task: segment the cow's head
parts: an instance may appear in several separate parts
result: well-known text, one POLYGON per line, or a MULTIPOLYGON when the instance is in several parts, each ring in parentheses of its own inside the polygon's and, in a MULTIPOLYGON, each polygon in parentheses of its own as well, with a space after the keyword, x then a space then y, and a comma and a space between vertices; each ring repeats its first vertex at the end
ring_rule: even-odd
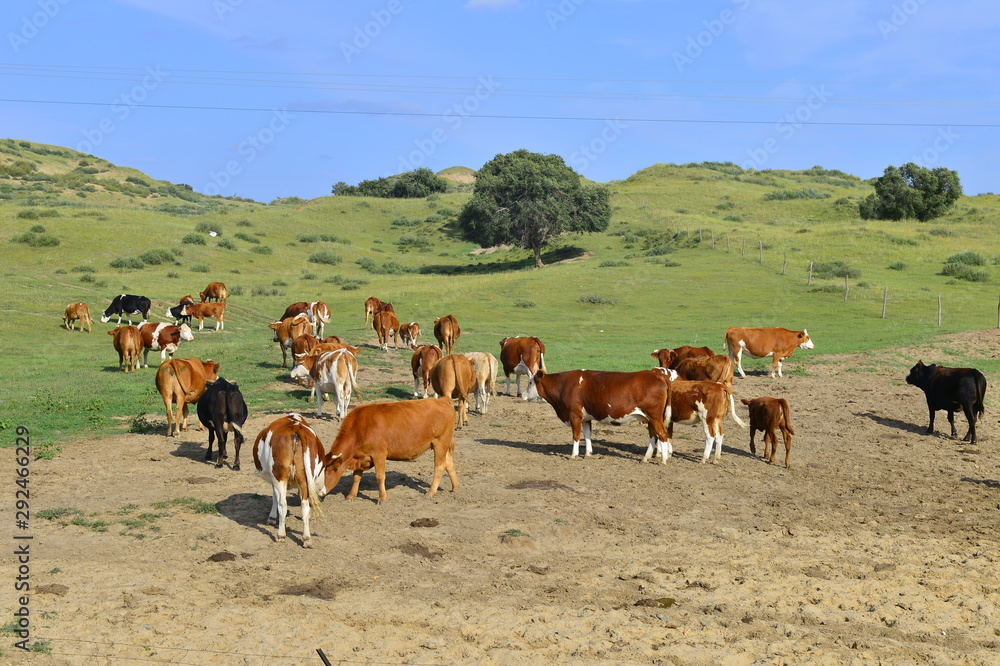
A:
POLYGON ((103 312, 102 311, 101 321, 102 323, 106 323, 110 320, 111 316, 111 314, 107 310, 103 312))
POLYGON ((312 362, 316 357, 300 357, 297 355, 296 360, 297 364, 292 369, 290 373, 291 378, 301 385, 306 381, 310 379, 310 370, 313 364, 312 362), (302 361, 308 361, 308 367, 306 363, 302 361))
POLYGON ((936 364, 924 365, 921 359, 919 360, 911 369, 905 380, 909 384, 922 388, 928 385, 930 379, 936 369, 936 364))
POLYGON ((220 364, 210 359, 203 362, 206 381, 214 381, 218 379, 218 371, 220 364))
POLYGON ((804 330, 798 333, 799 344, 798 347, 802 349, 814 349, 814 344, 811 339, 806 330, 804 330))
POLYGON ((179 327, 180 329, 180 336, 181 340, 188 341, 193 341, 194 337, 191 328, 187 324, 183 324, 179 327))
POLYGON ((534 374, 529 376, 528 382, 526 387, 522 394, 523 401, 527 401, 536 402, 542 399, 538 392, 537 383, 545 376, 545 372, 543 370, 539 370, 534 374))

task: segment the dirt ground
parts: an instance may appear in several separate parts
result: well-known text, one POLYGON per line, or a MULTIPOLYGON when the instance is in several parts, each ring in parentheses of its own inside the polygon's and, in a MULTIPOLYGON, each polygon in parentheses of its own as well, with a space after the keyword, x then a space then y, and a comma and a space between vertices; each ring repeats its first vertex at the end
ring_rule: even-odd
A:
MULTIPOLYGON (((6 636, 1 649, 10 663, 113 664, 126 662, 206 664, 319 663, 318 647, 335 663, 422 664, 802 664, 995 664, 1000 658, 1000 461, 996 453, 999 412, 990 392, 977 446, 948 438, 945 414, 938 413, 938 435, 926 435, 927 415, 922 393, 902 380, 916 358, 947 364, 948 350, 961 348, 987 359, 1000 355, 998 331, 978 331, 897 353, 833 358, 799 352, 785 364, 792 373, 775 381, 763 374, 764 360, 746 364, 755 374, 735 382, 736 397, 779 396, 789 399, 795 433, 791 470, 750 456, 748 432, 728 418, 726 445, 719 465, 699 465, 704 442, 699 427, 679 426, 675 431, 675 456, 667 465, 641 463, 646 439, 644 426, 594 426, 595 454, 589 459, 569 459, 570 433, 547 404, 500 396, 457 435, 456 464, 462 490, 452 494, 447 477, 434 499, 423 497, 432 473, 432 453, 412 463, 389 463, 387 504, 378 507, 374 474, 366 474, 358 500, 344 501, 348 477, 324 500, 325 519, 313 521, 314 549, 301 548, 301 511, 296 493, 290 499, 289 539, 279 544, 267 523, 271 491, 255 473, 249 444, 244 448, 241 472, 204 462, 207 433, 195 429, 172 440, 161 434, 123 435, 69 444, 55 460, 32 462, 32 638, 52 653, 21 655, 6 636), (183 498, 196 498, 218 508, 218 513, 197 513, 183 498), (38 510, 72 508, 60 518, 44 519, 38 510)), ((359 385, 408 381, 408 353, 390 351, 394 373, 362 369, 359 385)), ((329 447, 339 424, 304 413, 329 447)), ((253 414, 245 430, 253 436, 280 413, 253 414)), ((4 571, 17 570, 5 547, 4 571)))

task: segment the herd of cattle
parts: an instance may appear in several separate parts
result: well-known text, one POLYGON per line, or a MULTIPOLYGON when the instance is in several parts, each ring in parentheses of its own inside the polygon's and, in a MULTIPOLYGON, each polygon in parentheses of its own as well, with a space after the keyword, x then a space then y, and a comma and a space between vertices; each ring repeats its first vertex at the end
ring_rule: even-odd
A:
MULTIPOLYGON (((429 449, 434 449, 434 476, 427 495, 434 495, 445 471, 455 491, 460 486, 454 470, 454 430, 467 424, 470 395, 479 414, 486 414, 501 366, 509 396, 513 376, 517 395, 526 400, 545 400, 572 432, 572 457, 578 457, 582 438, 586 456, 592 455, 592 422, 620 424, 636 421, 646 424, 649 438, 644 463, 657 453, 665 464, 672 454, 673 424, 702 424, 706 438, 702 462, 718 462, 723 445, 723 420, 728 414, 742 427, 733 396, 734 368, 743 378, 742 355, 772 358, 770 377, 782 377, 782 362, 796 350, 814 348, 806 330, 730 327, 723 338, 727 354, 716 354, 705 346, 654 350, 657 368, 634 372, 579 370, 548 374, 545 364, 546 347, 537 337, 510 337, 500 340, 500 360, 487 352, 454 353, 462 329, 452 314, 434 320, 434 335, 439 345, 419 344, 420 323, 400 323, 391 304, 370 296, 365 302, 365 329, 371 324, 381 349, 402 345, 412 351, 413 396, 422 400, 366 404, 347 411, 357 384, 359 349, 336 336, 322 337, 332 312, 323 301, 292 303, 270 328, 282 354, 282 368, 291 364, 291 379, 312 390, 318 418, 331 394, 340 428, 329 452, 303 417, 293 413, 275 420, 257 435, 252 449, 257 472, 272 485, 272 504, 268 522, 277 525, 278 539, 284 539, 288 486, 299 488, 303 518, 303 546, 310 546, 309 507, 322 511, 318 500, 333 489, 347 469, 355 475, 348 500, 356 496, 363 471, 374 468, 379 487, 379 503, 386 501, 385 461, 413 460, 429 449), (529 380, 522 393, 521 376, 529 380)), ((175 323, 147 323, 151 299, 128 294, 117 295, 101 317, 103 323, 118 315, 118 325, 110 332, 124 372, 137 371, 141 352, 145 368, 149 350, 162 353, 154 382, 165 403, 168 437, 188 429, 188 405, 196 404, 198 417, 210 436, 205 460, 212 460, 213 446, 218 442, 217 468, 227 460, 228 433, 234 433, 235 454, 232 469, 237 470, 248 408, 237 384, 218 376, 219 363, 209 360, 172 358, 181 341, 194 340, 189 321, 214 316, 221 331, 229 292, 223 283, 213 281, 200 295, 200 304, 188 295, 166 313, 175 323), (131 324, 131 314, 143 316, 138 327, 131 324)), ((976 420, 984 414, 985 376, 972 368, 946 368, 917 362, 905 380, 924 390, 930 415, 929 433, 933 433, 935 411, 945 410, 955 438, 954 412, 962 409, 970 425, 964 440, 976 442, 976 420)), ((750 451, 756 456, 755 434, 763 431, 765 460, 773 465, 780 431, 785 450, 784 465, 789 468, 793 433, 788 402, 784 398, 760 397, 740 400, 749 409, 750 451)), ((91 330, 93 321, 86 303, 68 305, 62 321, 68 330, 91 330)))

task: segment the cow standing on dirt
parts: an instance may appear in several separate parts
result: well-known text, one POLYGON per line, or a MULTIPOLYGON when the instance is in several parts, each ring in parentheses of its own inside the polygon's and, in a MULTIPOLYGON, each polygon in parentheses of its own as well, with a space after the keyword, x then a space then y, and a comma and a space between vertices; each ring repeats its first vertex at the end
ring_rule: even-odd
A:
POLYGON ((984 414, 984 400, 987 384, 985 377, 980 371, 970 368, 951 368, 932 364, 926 365, 919 361, 911 369, 906 379, 907 383, 919 387, 924 391, 929 412, 929 425, 926 433, 931 435, 934 431, 935 411, 946 409, 953 439, 957 434, 954 421, 954 413, 960 409, 963 410, 969 424, 969 429, 963 440, 973 444, 977 442, 976 429, 976 419, 984 414))

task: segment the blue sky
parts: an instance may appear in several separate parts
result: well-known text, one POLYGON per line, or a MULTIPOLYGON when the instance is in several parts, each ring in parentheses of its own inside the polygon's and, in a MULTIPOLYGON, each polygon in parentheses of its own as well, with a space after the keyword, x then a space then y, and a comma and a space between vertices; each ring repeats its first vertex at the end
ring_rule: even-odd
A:
POLYGON ((287 196, 326 196, 335 181, 352 183, 422 166, 437 170, 457 164, 477 168, 497 154, 521 148, 560 155, 581 174, 598 181, 621 179, 657 162, 731 161, 751 169, 833 167, 865 178, 880 175, 887 165, 912 162, 958 170, 967 194, 1000 190, 997 178, 1000 90, 1000 12, 994 2, 922 0, 811 2, 780 0, 657 1, 653 0, 466 0, 433 4, 405 0, 334 2, 241 0, 6 0, 1 16, 0 96, 5 136, 74 148, 207 193, 235 194, 264 201, 287 196))

